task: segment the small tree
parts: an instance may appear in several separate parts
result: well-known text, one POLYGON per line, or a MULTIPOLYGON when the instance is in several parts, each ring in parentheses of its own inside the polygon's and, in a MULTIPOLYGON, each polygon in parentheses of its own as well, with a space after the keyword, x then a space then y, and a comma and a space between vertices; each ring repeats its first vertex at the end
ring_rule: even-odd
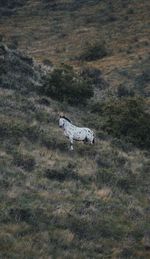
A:
POLYGON ((46 76, 45 83, 39 91, 45 95, 49 96, 56 100, 61 101, 65 101, 72 105, 81 104, 85 104, 87 100, 88 99, 93 96, 94 91, 88 79, 86 79, 74 72, 73 68, 69 66, 63 66, 62 68, 58 68, 53 71, 47 78, 46 76))

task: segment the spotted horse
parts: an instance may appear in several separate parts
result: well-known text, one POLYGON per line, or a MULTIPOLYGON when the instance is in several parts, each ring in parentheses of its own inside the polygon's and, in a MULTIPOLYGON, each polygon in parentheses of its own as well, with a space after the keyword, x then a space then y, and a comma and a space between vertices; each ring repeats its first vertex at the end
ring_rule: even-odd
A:
POLYGON ((91 129, 82 127, 78 127, 72 124, 72 122, 67 117, 63 116, 60 115, 59 120, 59 127, 63 129, 64 130, 64 134, 68 139, 69 137, 70 143, 70 150, 73 150, 73 141, 82 141, 87 142, 91 144, 94 144, 95 142, 94 132, 91 129))

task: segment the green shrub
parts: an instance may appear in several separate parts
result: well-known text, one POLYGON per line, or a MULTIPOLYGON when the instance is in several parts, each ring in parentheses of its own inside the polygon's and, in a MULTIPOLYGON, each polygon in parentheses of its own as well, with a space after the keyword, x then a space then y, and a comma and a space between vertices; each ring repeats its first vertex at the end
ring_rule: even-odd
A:
POLYGON ((95 87, 100 89, 100 90, 108 88, 109 85, 107 81, 103 78, 103 74, 102 74, 101 70, 97 69, 98 68, 88 67, 90 66, 86 67, 86 66, 82 68, 80 73, 83 78, 85 79, 89 79, 90 83, 95 87))
POLYGON ((76 74, 72 68, 73 67, 65 66, 62 68, 58 68, 53 71, 52 74, 47 77, 46 77, 44 85, 40 88, 40 93, 41 93, 54 99, 62 102, 65 101, 70 104, 72 105, 81 104, 85 104, 87 100, 88 99, 93 96, 94 92, 93 93, 93 88, 90 84, 89 81, 80 76, 77 73, 76 74))
POLYGON ((98 103, 93 106, 91 110, 92 112, 96 112, 103 117, 103 123, 104 121, 102 128, 104 130, 115 137, 120 138, 125 138, 127 141, 132 143, 138 147, 143 148, 149 149, 150 147, 150 134, 149 136, 150 128, 150 114, 146 113, 145 110, 144 101, 142 98, 132 97, 128 97, 130 98, 126 98, 119 100, 115 100, 117 101, 112 100, 104 104, 98 104, 98 103))
POLYGON ((95 43, 91 45, 86 48, 84 52, 80 57, 81 60, 90 61, 92 61, 103 58, 103 57, 107 56, 107 51, 104 43, 95 43))

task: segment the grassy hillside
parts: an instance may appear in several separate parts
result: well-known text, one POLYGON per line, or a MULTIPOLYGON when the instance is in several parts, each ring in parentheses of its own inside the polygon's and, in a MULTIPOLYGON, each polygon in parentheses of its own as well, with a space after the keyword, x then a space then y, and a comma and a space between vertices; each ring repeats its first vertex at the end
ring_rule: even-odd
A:
POLYGON ((49 97, 38 95, 36 89, 40 84, 29 84, 38 72, 29 58, 24 58, 21 53, 7 48, 2 47, 6 66, 11 65, 9 70, 4 72, 5 78, 1 77, 0 100, 0 139, 1 143, 0 152, 0 194, 1 198, 0 211, 0 258, 150 258, 149 211, 149 151, 137 149, 134 145, 122 139, 113 138, 104 131, 102 125, 105 124, 106 117, 99 114, 90 112, 90 106, 80 108, 74 108, 70 106, 53 100, 49 97), (58 114, 63 111, 77 125, 89 126, 94 129, 97 137, 95 146, 75 142, 75 152, 69 151, 69 144, 58 125, 58 114), (28 67, 26 75, 26 83, 15 88, 26 67, 28 67), (9 74, 13 74, 10 87, 2 83, 9 74), (19 70, 14 71, 14 61, 19 70))
POLYGON ((85 0, 24 0, 0 1, 0 144, 0 258, 36 258, 82 258, 112 258, 125 259, 129 258, 146 259, 150 258, 150 209, 149 205, 150 159, 150 105, 149 96, 150 92, 149 35, 149 11, 150 3, 146 0, 131 1, 115 0, 109 1, 85 0), (72 153, 69 149, 69 144, 58 124, 59 114, 62 112, 72 120, 74 125, 89 127, 94 130, 96 137, 96 145, 90 145, 76 142, 72 153))
POLYGON ((18 39, 21 48, 28 48, 30 52, 34 56, 41 60, 45 59, 49 54, 49 58, 58 61, 61 57, 68 58, 77 56, 89 41, 105 41, 109 50, 111 55, 120 54, 126 54, 126 52, 135 53, 138 48, 138 55, 145 53, 148 42, 149 3, 147 0, 131 1, 127 1, 125 2, 121 0, 113 1, 99 1, 95 0, 91 1, 78 1, 70 0, 66 1, 58 0, 53 1, 39 0, 29 0, 23 2, 23 7, 14 8, 12 16, 6 15, 1 17, 1 31, 8 41, 14 36, 18 39))
POLYGON ((108 1, 86 0, 57 0, 53 1, 43 0, 33 0, 23 1, 21 7, 16 0, 13 9, 7 0, 3 9, 11 10, 11 14, 2 13, 0 20, 0 32, 4 37, 7 43, 14 41, 18 42, 20 48, 26 51, 42 63, 47 58, 55 64, 62 62, 67 62, 79 67, 82 63, 79 58, 91 44, 99 43, 104 45, 107 51, 107 55, 102 59, 98 59, 94 61, 90 62, 85 61, 89 66, 93 66, 102 70, 106 79, 111 83, 111 88, 116 90, 121 84, 129 84, 130 88, 135 86, 135 73, 139 75, 138 63, 145 72, 145 66, 149 65, 149 12, 150 4, 148 0, 129 1, 117 0, 108 1), (130 69, 130 74, 127 73, 130 69))

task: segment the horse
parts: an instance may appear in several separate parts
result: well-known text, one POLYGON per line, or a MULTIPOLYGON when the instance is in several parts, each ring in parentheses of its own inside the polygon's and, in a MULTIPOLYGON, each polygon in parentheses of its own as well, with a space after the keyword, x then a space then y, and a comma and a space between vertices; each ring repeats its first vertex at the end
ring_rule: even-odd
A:
POLYGON ((91 129, 82 127, 78 127, 72 124, 71 120, 64 116, 60 116, 59 121, 59 127, 64 129, 64 134, 68 139, 69 137, 70 143, 70 150, 73 150, 73 142, 74 140, 78 141, 89 142, 90 144, 94 144, 95 142, 95 138, 94 133, 91 129))

